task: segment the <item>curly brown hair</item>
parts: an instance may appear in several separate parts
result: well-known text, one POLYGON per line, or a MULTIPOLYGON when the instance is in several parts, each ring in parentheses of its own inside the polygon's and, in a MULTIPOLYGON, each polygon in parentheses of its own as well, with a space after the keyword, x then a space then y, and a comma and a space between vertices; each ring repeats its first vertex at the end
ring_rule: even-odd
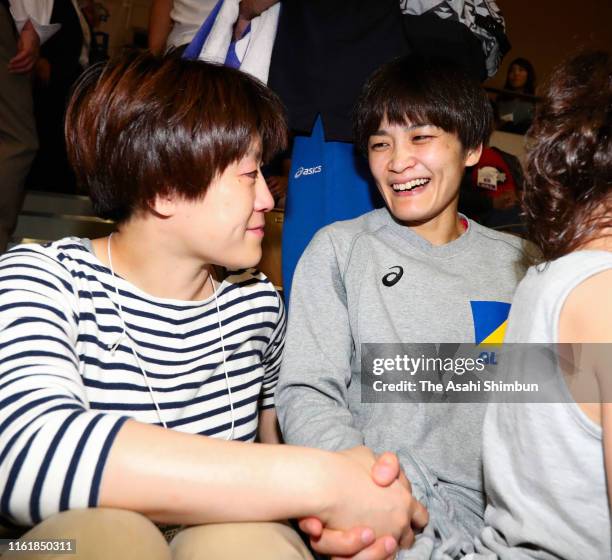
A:
POLYGON ((530 239, 539 247, 544 260, 553 260, 573 251, 602 234, 602 229, 612 227, 612 89, 612 58, 609 52, 596 51, 579 54, 557 68, 551 78, 528 135, 523 205, 530 239))

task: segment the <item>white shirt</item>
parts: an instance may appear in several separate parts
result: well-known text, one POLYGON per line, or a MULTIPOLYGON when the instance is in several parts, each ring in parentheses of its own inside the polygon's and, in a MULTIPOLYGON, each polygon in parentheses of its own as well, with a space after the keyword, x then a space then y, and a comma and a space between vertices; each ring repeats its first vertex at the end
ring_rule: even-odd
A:
POLYGON ((49 24, 53 8, 53 0, 9 0, 11 14, 15 22, 18 32, 20 32, 29 19, 30 20, 39 36, 41 44, 47 40, 60 29, 61 24, 49 24))
POLYGON ((174 0, 171 12, 171 18, 174 24, 167 42, 168 47, 172 46, 177 47, 189 43, 193 38, 198 30, 215 6, 218 0, 174 0))

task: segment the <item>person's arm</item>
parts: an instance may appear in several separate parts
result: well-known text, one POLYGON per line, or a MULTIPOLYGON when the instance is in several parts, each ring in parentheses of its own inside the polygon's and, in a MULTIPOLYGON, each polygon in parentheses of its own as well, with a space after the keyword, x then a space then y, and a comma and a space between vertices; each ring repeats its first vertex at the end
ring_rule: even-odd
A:
POLYGON ((38 60, 40 45, 53 35, 61 26, 57 24, 49 24, 53 7, 53 0, 10 0, 10 10, 16 25, 19 34, 16 54, 9 62, 8 68, 10 73, 27 73, 31 71, 38 60))
POLYGON ((609 506, 612 510, 612 384, 610 381, 610 363, 608 362, 608 367, 605 376, 605 381, 602 381, 600 375, 600 386, 605 394, 602 405, 602 423, 603 437, 604 461, 606 473, 609 506))
POLYGON ((54 0, 9 0, 10 11, 15 22, 18 33, 20 33, 27 22, 30 21, 39 36, 41 45, 44 43, 61 28, 61 24, 51 24, 50 21, 54 4, 54 0))
POLYGON ((610 290, 612 283, 612 270, 607 270, 591 277, 584 281, 571 292, 564 303, 559 320, 559 343, 578 343, 590 345, 585 349, 590 355, 587 359, 590 367, 594 369, 601 397, 601 421, 603 436, 604 460, 606 472, 609 504, 612 508, 612 346, 612 298, 610 290))
POLYGON ((260 443, 273 444, 278 444, 282 443, 282 439, 275 410, 272 408, 263 410, 259 413, 258 434, 258 440, 260 443))
POLYGON ((96 504, 101 470, 114 437, 127 418, 90 409, 86 391, 79 373, 79 357, 77 353, 78 324, 80 320, 77 302, 72 291, 73 279, 64 267, 37 249, 24 246, 19 250, 3 255, 0 261, 0 435, 0 512, 2 516, 24 526, 37 524, 46 516, 64 509, 85 508, 96 504))
POLYGON ((286 317, 285 308, 281 298, 274 288, 269 288, 275 291, 278 306, 276 324, 271 334, 263 354, 262 365, 264 369, 264 373, 259 405, 260 409, 258 428, 258 440, 262 443, 281 443, 282 439, 274 405, 274 394, 277 383, 283 352, 286 329, 286 317))
MULTIPOLYGON (((300 519, 300 526, 304 532, 310 536, 313 549, 321 554, 332 556, 332 558, 350 558, 354 560, 385 560, 396 551, 398 543, 392 536, 386 535, 376 538, 373 530, 368 527, 355 527, 349 530, 336 530, 324 527, 319 518, 309 517, 300 519)), ((390 485, 399 479, 411 492, 410 486, 401 471, 397 457, 388 452, 377 459, 371 470, 372 479, 376 484, 385 487, 390 485)), ((285 333, 285 314, 282 302, 279 297, 279 318, 277 328, 272 336, 265 355, 266 376, 276 382, 280 357, 285 333)), ((280 443, 281 439, 275 409, 265 409, 260 413, 259 424, 259 440, 263 443, 280 443)), ((416 503, 413 518, 414 527, 420 527, 427 523, 427 513, 420 504, 416 503)), ((402 546, 408 546, 412 544, 413 535, 410 530, 402 536, 402 546)))
POLYGON ((351 359, 354 349, 348 314, 345 288, 340 272, 343 264, 338 261, 334 244, 328 230, 324 229, 318 233, 302 255, 295 272, 291 292, 288 327, 281 372, 275 398, 282 434, 287 443, 334 450, 353 448, 364 444, 363 434, 355 427, 353 417, 348 404, 348 387, 351 380, 351 359))
MULTIPOLYGON (((315 237, 304 253, 296 269, 291 292, 288 330, 280 377, 276 392, 276 405, 284 439, 289 443, 333 450, 342 449, 358 453, 363 449, 364 435, 355 427, 349 407, 347 390, 351 374, 351 358, 354 345, 350 329, 345 288, 340 272, 344 266, 338 256, 342 251, 335 246, 327 230, 322 230, 315 237)), ((308 519, 302 521, 303 530, 309 534, 313 548, 321 553, 342 556, 357 554, 356 558, 384 558, 386 542, 380 539, 365 549, 357 531, 349 534, 331 531, 317 520, 308 519)), ((427 514, 422 506, 421 514, 415 516, 414 528, 422 528, 427 521, 427 514)), ((409 547, 414 534, 408 530, 400 546, 409 547)), ((399 478, 409 486, 398 465, 393 481, 399 478)))
POLYGON ((279 2, 281 0, 241 0, 239 6, 239 14, 234 29, 234 38, 237 40, 241 38, 244 31, 252 19, 260 15, 264 11, 279 2))
POLYGON ((334 528, 347 528, 358 525, 368 525, 378 534, 391 534, 397 537, 408 527, 413 506, 409 492, 397 483, 388 488, 377 487, 371 480, 370 472, 374 459, 367 466, 348 455, 292 446, 229 442, 201 436, 176 432, 130 420, 122 426, 112 446, 104 469, 98 505, 140 512, 155 521, 163 523, 196 524, 220 522, 263 521, 315 515, 327 526, 334 528))
POLYGON ((172 21, 170 15, 173 4, 173 0, 153 0, 150 11, 148 37, 148 48, 155 54, 162 54, 165 50, 167 40, 172 27, 172 21))
POLYGON ((29 19, 23 27, 19 36, 17 44, 17 53, 9 62, 9 72, 18 74, 31 72, 39 57, 40 47, 40 37, 29 19))
POLYGON ((281 0, 241 0, 239 6, 239 11, 240 17, 250 20, 260 15, 261 13, 279 2, 281 0))

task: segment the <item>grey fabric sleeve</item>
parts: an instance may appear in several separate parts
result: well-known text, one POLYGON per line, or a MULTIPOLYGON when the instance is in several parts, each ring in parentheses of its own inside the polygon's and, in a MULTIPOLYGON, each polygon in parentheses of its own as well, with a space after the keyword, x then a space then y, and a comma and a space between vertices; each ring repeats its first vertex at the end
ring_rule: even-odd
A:
POLYGON ((276 396, 276 405, 281 428, 286 443, 336 450, 345 449, 364 444, 363 434, 354 427, 354 421, 348 406, 348 387, 351 377, 351 357, 354 351, 346 300, 346 293, 341 274, 341 268, 330 234, 324 230, 317 234, 304 253, 297 266, 293 281, 286 344, 276 396))

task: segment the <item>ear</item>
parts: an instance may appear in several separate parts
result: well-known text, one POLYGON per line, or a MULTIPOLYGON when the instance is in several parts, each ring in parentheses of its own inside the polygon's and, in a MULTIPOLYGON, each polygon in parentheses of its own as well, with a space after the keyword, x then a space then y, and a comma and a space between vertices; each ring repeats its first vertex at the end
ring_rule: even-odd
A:
POLYGON ((163 195, 157 195, 153 201, 148 206, 150 213, 159 218, 165 219, 170 217, 175 214, 176 208, 176 194, 165 194, 163 195))
POLYGON ((476 165, 480 159, 483 149, 483 144, 481 144, 475 148, 468 150, 466 156, 465 162, 465 166, 468 167, 476 165))

